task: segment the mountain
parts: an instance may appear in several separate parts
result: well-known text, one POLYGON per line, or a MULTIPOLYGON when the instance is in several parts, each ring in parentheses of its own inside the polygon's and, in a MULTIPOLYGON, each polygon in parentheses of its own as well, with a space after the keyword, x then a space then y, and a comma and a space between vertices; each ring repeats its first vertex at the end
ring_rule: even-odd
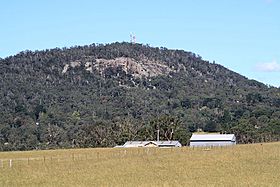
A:
POLYGON ((114 43, 110 44, 95 44, 68 48, 37 51, 24 51, 16 55, 0 60, 0 97, 0 150, 20 150, 62 148, 71 147, 89 147, 112 146, 123 143, 128 140, 156 140, 157 130, 160 129, 160 139, 165 140, 177 139, 187 145, 191 132, 198 131, 229 133, 236 133, 239 143, 248 143, 270 141, 277 141, 280 136, 280 88, 269 87, 255 80, 251 80, 220 65, 203 60, 199 55, 181 50, 170 50, 166 48, 151 47, 147 45, 126 43, 114 43))

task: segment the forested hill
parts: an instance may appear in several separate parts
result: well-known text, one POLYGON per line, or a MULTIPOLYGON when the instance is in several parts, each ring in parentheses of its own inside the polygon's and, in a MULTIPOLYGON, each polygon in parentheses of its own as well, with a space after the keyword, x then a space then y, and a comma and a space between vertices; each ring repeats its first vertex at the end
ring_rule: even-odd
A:
POLYGON ((187 144, 191 133, 198 130, 210 132, 235 133, 240 143, 248 143, 279 140, 280 134, 280 88, 269 87, 259 82, 251 80, 220 65, 206 61, 196 54, 179 50, 169 50, 165 48, 156 48, 145 45, 125 43, 114 43, 106 45, 100 45, 79 46, 68 48, 39 51, 25 51, 13 56, 0 60, 0 150, 17 150, 40 149, 75 147, 89 147, 112 146, 123 143, 128 140, 156 140, 156 130, 160 128, 160 138, 164 140, 179 139, 183 144, 187 144))

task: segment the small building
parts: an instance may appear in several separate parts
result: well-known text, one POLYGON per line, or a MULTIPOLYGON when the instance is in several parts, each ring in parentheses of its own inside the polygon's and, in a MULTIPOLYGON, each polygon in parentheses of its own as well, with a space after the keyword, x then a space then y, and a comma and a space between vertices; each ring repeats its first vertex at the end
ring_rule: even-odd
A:
MULTIPOLYGON (((128 141, 122 146, 120 146, 125 148, 140 147, 161 147, 159 148, 167 147, 165 148, 170 147, 182 147, 181 143, 178 141, 128 141)), ((118 147, 120 147, 119 145, 118 147)))
POLYGON ((221 146, 229 146, 236 145, 236 138, 234 134, 193 134, 191 138, 190 139, 190 147, 204 147, 221 146))

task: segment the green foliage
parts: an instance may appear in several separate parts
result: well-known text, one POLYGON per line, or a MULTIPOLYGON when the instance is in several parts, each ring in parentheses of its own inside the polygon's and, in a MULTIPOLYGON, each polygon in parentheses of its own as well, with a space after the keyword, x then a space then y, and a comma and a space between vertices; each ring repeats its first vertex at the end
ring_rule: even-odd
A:
POLYGON ((159 132, 159 140, 167 140, 169 141, 174 140, 178 140, 184 145, 188 144, 191 134, 188 130, 185 124, 183 124, 181 120, 179 118, 173 117, 169 115, 162 115, 152 120, 145 125, 140 129, 139 130, 137 134, 137 139, 140 140, 157 140, 157 136, 159 132))
POLYGON ((210 121, 205 125, 204 130, 206 132, 216 132, 220 131, 219 127, 216 122, 212 121, 210 121))
POLYGON ((238 143, 254 143, 257 135, 257 130, 254 125, 249 121, 251 120, 243 119, 239 121, 238 124, 231 129, 232 131, 236 136, 238 140, 238 143))
POLYGON ((278 126, 280 117, 279 102, 280 90, 246 78, 217 64, 212 64, 193 53, 180 50, 169 50, 165 48, 154 48, 146 45, 125 43, 115 43, 106 45, 99 45, 79 46, 68 48, 39 51, 25 51, 13 56, 0 60, 0 117, 0 150, 20 150, 62 148, 71 147, 100 147, 117 145, 129 140, 155 140, 158 128, 160 132, 160 140, 176 139, 187 145, 191 132, 195 132, 199 128, 209 132, 218 131, 225 133, 237 133, 239 142, 246 143, 278 140, 280 135, 278 126), (108 66, 102 73, 95 67, 97 59, 114 59, 121 57, 133 58, 138 64, 148 61, 170 68, 171 72, 154 76, 134 76, 131 70, 127 71, 121 66, 108 66), (80 62, 79 66, 69 66, 67 71, 63 73, 66 64, 71 65, 72 62, 80 62), (87 70, 86 63, 92 64, 92 71, 87 70))

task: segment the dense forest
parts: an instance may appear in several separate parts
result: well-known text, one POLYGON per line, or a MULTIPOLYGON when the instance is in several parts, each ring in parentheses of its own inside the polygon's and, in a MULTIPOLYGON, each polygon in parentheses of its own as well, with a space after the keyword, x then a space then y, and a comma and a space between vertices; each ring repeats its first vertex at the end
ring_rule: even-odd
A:
POLYGON ((16 55, 0 60, 0 151, 17 150, 44 149, 79 147, 101 147, 119 145, 128 140, 156 140, 157 129, 160 129, 160 140, 179 140, 182 144, 187 145, 192 132, 198 131, 228 133, 236 133, 238 143, 246 143, 278 141, 280 137, 280 89, 266 85, 238 74, 214 62, 210 63, 198 55, 181 50, 170 50, 165 48, 151 47, 147 45, 126 43, 96 44, 68 48, 37 51, 24 51, 16 55))

